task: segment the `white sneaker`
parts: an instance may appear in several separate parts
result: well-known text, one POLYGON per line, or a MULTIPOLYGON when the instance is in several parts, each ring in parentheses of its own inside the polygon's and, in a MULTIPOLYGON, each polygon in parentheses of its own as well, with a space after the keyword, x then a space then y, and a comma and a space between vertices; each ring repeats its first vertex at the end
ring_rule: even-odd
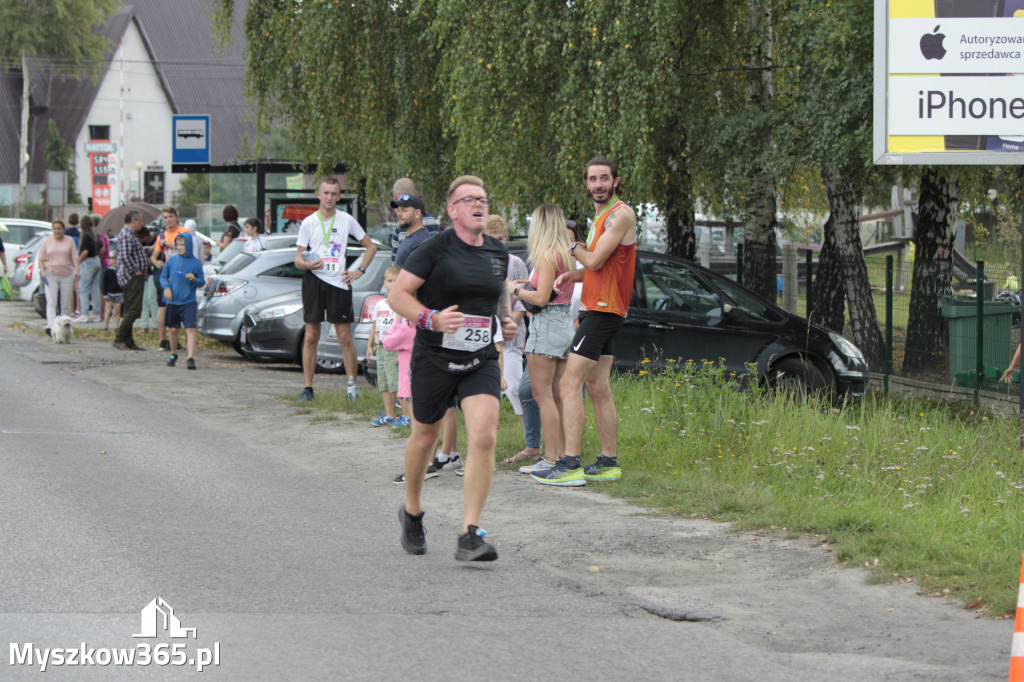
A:
POLYGON ((555 464, 541 457, 537 462, 519 468, 519 473, 531 474, 547 470, 553 467, 555 464))

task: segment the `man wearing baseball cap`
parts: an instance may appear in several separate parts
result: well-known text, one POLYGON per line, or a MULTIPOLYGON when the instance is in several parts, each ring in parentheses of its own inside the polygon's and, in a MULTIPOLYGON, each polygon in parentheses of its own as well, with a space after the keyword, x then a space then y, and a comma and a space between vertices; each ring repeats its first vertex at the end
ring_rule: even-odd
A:
POLYGON ((403 267, 411 252, 421 243, 433 235, 423 226, 423 217, 425 210, 424 202, 415 194, 402 194, 390 202, 391 207, 395 209, 399 222, 399 230, 404 231, 406 236, 401 242, 395 254, 394 264, 403 267))

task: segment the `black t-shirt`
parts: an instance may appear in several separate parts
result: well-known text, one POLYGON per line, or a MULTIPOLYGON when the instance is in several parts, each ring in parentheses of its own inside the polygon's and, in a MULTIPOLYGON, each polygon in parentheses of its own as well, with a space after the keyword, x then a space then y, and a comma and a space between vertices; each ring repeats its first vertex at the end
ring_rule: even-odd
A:
POLYGON ((122 293, 122 287, 118 284, 117 277, 117 273, 115 268, 108 267, 102 271, 100 280, 101 292, 105 295, 122 293))
POLYGON ((81 236, 80 243, 79 252, 88 251, 86 258, 98 257, 99 253, 99 238, 94 233, 92 234, 86 233, 81 236))
POLYGON ((449 229, 422 243, 410 254, 404 265, 404 269, 425 280, 416 297, 428 308, 442 310, 455 304, 464 315, 486 318, 492 341, 478 350, 456 350, 442 346, 444 334, 421 329, 417 330, 415 348, 424 348, 447 357, 463 359, 476 356, 497 358, 497 351, 493 344, 495 329, 493 322, 506 277, 508 264, 508 253, 503 243, 485 234, 483 246, 470 246, 459 238, 454 229, 449 229))
POLYGON ((234 239, 238 238, 241 233, 239 226, 235 223, 229 223, 226 228, 223 235, 222 240, 223 242, 223 237, 230 237, 234 239))

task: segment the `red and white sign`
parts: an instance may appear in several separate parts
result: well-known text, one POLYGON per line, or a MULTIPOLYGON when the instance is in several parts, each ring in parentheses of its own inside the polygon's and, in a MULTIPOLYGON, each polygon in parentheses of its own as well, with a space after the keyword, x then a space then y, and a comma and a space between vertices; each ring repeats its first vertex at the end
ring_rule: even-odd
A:
POLYGON ((116 144, 106 140, 91 140, 86 146, 86 150, 89 154, 90 164, 91 192, 94 213, 102 216, 109 212, 112 206, 111 200, 116 182, 116 144))

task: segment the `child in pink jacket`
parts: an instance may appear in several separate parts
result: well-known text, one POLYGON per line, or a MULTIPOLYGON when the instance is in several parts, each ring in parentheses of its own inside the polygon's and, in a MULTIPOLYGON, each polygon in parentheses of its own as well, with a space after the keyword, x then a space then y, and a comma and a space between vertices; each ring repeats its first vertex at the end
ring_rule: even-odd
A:
POLYGON ((398 352, 398 365, 399 383, 397 395, 403 413, 399 420, 403 422, 402 426, 410 425, 409 417, 412 413, 410 372, 410 362, 417 328, 409 321, 398 316, 390 330, 381 339, 384 349, 393 352, 398 352))

